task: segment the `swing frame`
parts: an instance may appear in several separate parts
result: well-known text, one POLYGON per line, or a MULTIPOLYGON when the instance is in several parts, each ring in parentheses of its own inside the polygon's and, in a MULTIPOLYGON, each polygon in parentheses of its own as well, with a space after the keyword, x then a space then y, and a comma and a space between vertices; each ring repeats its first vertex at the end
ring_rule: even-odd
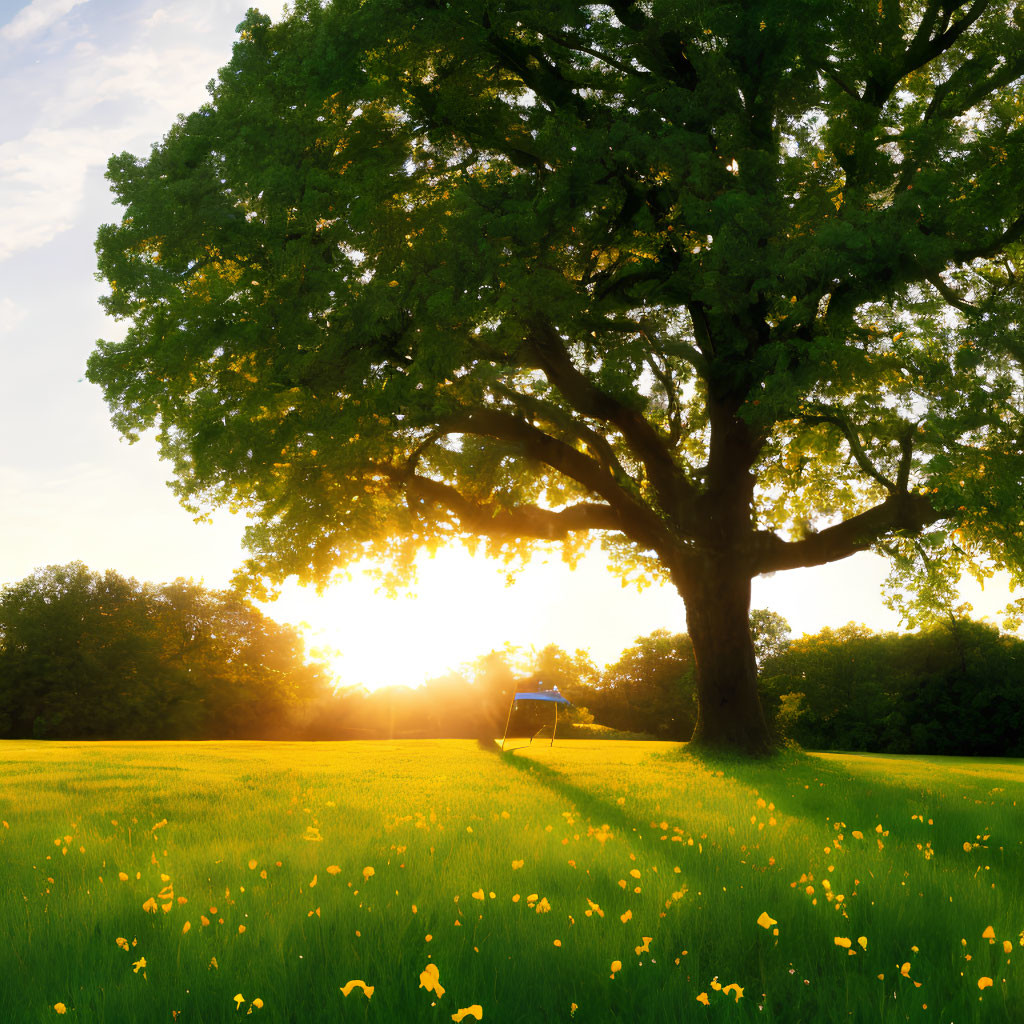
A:
MULTIPOLYGON (((562 696, 555 687, 552 691, 534 692, 519 692, 514 694, 511 701, 501 744, 501 749, 503 753, 506 740, 512 712, 520 699, 529 699, 550 701, 553 705, 553 722, 552 735, 549 746, 553 746, 554 739, 557 731, 557 711, 559 703, 571 706, 571 702, 562 696)), ((542 731, 543 725, 530 738, 529 742, 531 745, 533 740, 542 731)))

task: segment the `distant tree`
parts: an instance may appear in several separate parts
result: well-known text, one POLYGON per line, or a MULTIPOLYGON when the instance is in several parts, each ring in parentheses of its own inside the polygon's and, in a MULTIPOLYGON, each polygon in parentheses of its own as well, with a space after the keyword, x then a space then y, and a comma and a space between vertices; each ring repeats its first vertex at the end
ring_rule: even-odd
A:
MULTIPOLYGON (((556 689, 573 704, 574 710, 563 708, 559 711, 560 722, 564 716, 566 723, 586 721, 601 680, 601 671, 586 650, 578 649, 571 654, 552 642, 533 654, 530 665, 531 673, 522 680, 519 689, 556 689)), ((519 710, 519 718, 524 722, 536 722, 535 729, 550 723, 552 717, 549 708, 523 705, 519 710)))
POLYGON ((648 733, 663 739, 686 740, 692 733, 697 714, 694 652, 688 635, 659 630, 638 639, 625 650, 617 661, 605 669, 601 681, 601 689, 590 709, 600 724, 627 731, 648 733))
POLYGON ((0 735, 45 737, 184 738, 282 735, 295 715, 323 692, 327 680, 322 666, 306 662, 301 639, 293 629, 271 621, 250 604, 227 593, 213 592, 184 579, 162 587, 126 579, 113 572, 94 573, 81 563, 43 568, 0 592, 0 735))
POLYGON ((758 669, 763 670, 766 663, 780 656, 788 647, 791 641, 791 635, 789 623, 782 615, 769 609, 753 609, 750 614, 750 628, 758 669))
POLYGON ((928 752, 983 756, 1024 756, 1024 641, 1017 637, 1001 635, 995 626, 960 618, 953 621, 937 622, 915 634, 900 639, 917 670, 899 695, 898 712, 904 719, 907 731, 903 740, 909 752, 928 752))
POLYGON ((227 592, 210 591, 190 581, 180 580, 160 590, 164 601, 162 620, 175 644, 172 663, 189 678, 200 679, 206 708, 206 728, 219 736, 272 735, 287 728, 295 715, 327 684, 324 666, 306 662, 304 641, 295 629, 275 622, 249 602, 227 592))
POLYGON ((469 667, 472 674, 473 694, 476 705, 474 720, 476 726, 475 735, 482 742, 490 744, 496 736, 501 736, 507 717, 509 708, 519 675, 512 666, 520 652, 507 644, 503 650, 494 650, 479 658, 469 667))
POLYGON ((450 672, 445 675, 428 680, 423 687, 429 697, 424 714, 433 736, 479 737, 481 733, 479 695, 478 691, 464 673, 450 672))
POLYGON ((587 650, 579 649, 571 654, 553 643, 545 646, 533 658, 533 675, 530 682, 543 683, 547 688, 556 687, 574 703, 586 703, 585 697, 599 682, 601 673, 587 650))
POLYGON ((785 652, 768 662, 762 680, 762 686, 767 692, 766 705, 770 708, 778 707, 784 694, 802 694, 799 717, 792 721, 793 704, 789 706, 791 735, 802 744, 827 749, 872 749, 872 739, 880 734, 881 724, 892 709, 891 694, 899 689, 901 664, 893 660, 890 650, 892 635, 876 636, 867 626, 851 623, 839 629, 825 628, 817 634, 793 640, 785 652))
POLYGON ((101 343, 88 365, 128 437, 155 426, 185 501, 240 506, 252 516, 250 577, 326 580, 338 565, 374 554, 408 567, 410 548, 476 535, 511 557, 539 539, 577 543, 594 530, 627 572, 662 573, 683 596, 696 657, 696 742, 759 751, 769 747, 748 616, 753 576, 830 562, 867 549, 892 555, 901 582, 956 580, 965 564, 1024 565, 1019 485, 1023 472, 1020 316, 1024 227, 1024 18, 1015 0, 791 1, 679 0, 521 3, 508 0, 300 0, 280 25, 252 10, 206 105, 175 123, 146 159, 117 155, 108 174, 125 217, 98 234, 108 313, 131 322, 123 341, 101 343))
POLYGON ((160 732, 162 707, 160 647, 146 615, 146 589, 113 573, 94 574, 79 562, 47 567, 0 591, 0 735, 62 738, 130 734, 146 738, 160 732))
POLYGON ((385 739, 411 739, 438 734, 430 730, 429 721, 424 714, 425 695, 420 689, 402 685, 389 685, 378 687, 366 695, 363 704, 364 720, 370 734, 385 739))
POLYGON ((997 628, 963 619, 933 622, 914 634, 876 634, 856 624, 796 639, 784 653, 767 664, 762 681, 765 702, 780 733, 812 748, 874 750, 879 752, 1017 756, 1024 753, 1024 640, 999 634, 997 628))

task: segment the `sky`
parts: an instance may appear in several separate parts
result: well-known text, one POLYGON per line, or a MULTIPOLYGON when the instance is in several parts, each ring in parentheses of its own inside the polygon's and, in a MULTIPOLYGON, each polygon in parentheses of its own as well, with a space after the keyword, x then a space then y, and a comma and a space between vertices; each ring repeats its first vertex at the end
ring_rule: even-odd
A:
MULTIPOLYGON (((84 380, 85 362, 97 339, 118 340, 124 331, 99 308, 93 243, 99 224, 120 219, 103 176, 108 157, 124 150, 144 155, 180 114, 193 110, 206 100, 206 84, 229 58, 236 27, 252 2, 276 21, 283 4, 238 0, 0 0, 0 508, 0 586, 15 582, 39 567, 81 559, 88 567, 160 583, 186 576, 222 588, 244 558, 242 518, 214 509, 208 523, 195 523, 167 488, 171 468, 160 461, 152 437, 129 446, 112 427, 99 389, 84 380)), ((328 654, 339 684, 416 684, 508 643, 526 648, 556 643, 567 650, 588 649, 599 665, 611 661, 637 637, 656 629, 685 630, 685 609, 672 587, 623 588, 597 554, 572 571, 556 555, 537 559, 509 586, 502 566, 453 549, 423 562, 415 591, 390 601, 359 571, 321 596, 288 584, 277 602, 262 606, 269 616, 301 626, 312 648, 328 654)), ((885 562, 865 553, 820 569, 794 571, 754 581, 753 606, 773 608, 788 620, 795 635, 860 620, 875 629, 898 629, 900 620, 880 600, 885 562)), ((995 616, 1011 595, 998 580, 981 593, 973 583, 962 588, 977 617, 995 616)))

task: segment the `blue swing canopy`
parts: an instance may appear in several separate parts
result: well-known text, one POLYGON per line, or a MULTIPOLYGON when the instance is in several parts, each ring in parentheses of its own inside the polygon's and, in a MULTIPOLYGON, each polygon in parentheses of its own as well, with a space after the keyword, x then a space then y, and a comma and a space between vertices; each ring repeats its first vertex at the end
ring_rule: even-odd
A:
MULTIPOLYGON (((526 691, 515 692, 511 701, 504 734, 501 743, 501 749, 504 750, 504 744, 507 738, 507 733, 512 711, 520 700, 532 700, 549 702, 553 704, 554 718, 551 742, 552 746, 555 736, 555 731, 557 727, 557 708, 559 704, 569 707, 573 707, 573 703, 558 692, 557 687, 554 687, 550 690, 543 690, 534 692, 526 691)), ((533 736, 529 741, 532 745, 533 736)))
POLYGON ((513 699, 514 703, 520 700, 530 700, 549 701, 559 703, 568 706, 572 706, 571 702, 556 690, 549 691, 530 692, 524 691, 515 693, 513 699))

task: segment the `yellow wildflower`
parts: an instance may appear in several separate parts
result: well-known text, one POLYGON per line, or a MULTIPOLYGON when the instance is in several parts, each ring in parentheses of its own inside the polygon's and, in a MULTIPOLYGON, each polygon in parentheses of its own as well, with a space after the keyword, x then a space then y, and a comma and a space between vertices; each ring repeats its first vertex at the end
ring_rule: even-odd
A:
POLYGON ((372 997, 374 990, 374 986, 367 986, 365 982, 361 980, 351 980, 341 987, 341 991, 346 998, 355 987, 360 987, 368 999, 372 997))
POLYGON ((443 996, 445 989, 439 982, 439 970, 435 963, 429 963, 420 974, 419 979, 420 982, 419 987, 424 988, 429 992, 434 992, 438 998, 443 996))
POLYGON ((722 990, 723 995, 729 994, 731 992, 735 992, 735 1001, 738 1003, 741 998, 743 997, 744 991, 736 982, 723 987, 722 990))

